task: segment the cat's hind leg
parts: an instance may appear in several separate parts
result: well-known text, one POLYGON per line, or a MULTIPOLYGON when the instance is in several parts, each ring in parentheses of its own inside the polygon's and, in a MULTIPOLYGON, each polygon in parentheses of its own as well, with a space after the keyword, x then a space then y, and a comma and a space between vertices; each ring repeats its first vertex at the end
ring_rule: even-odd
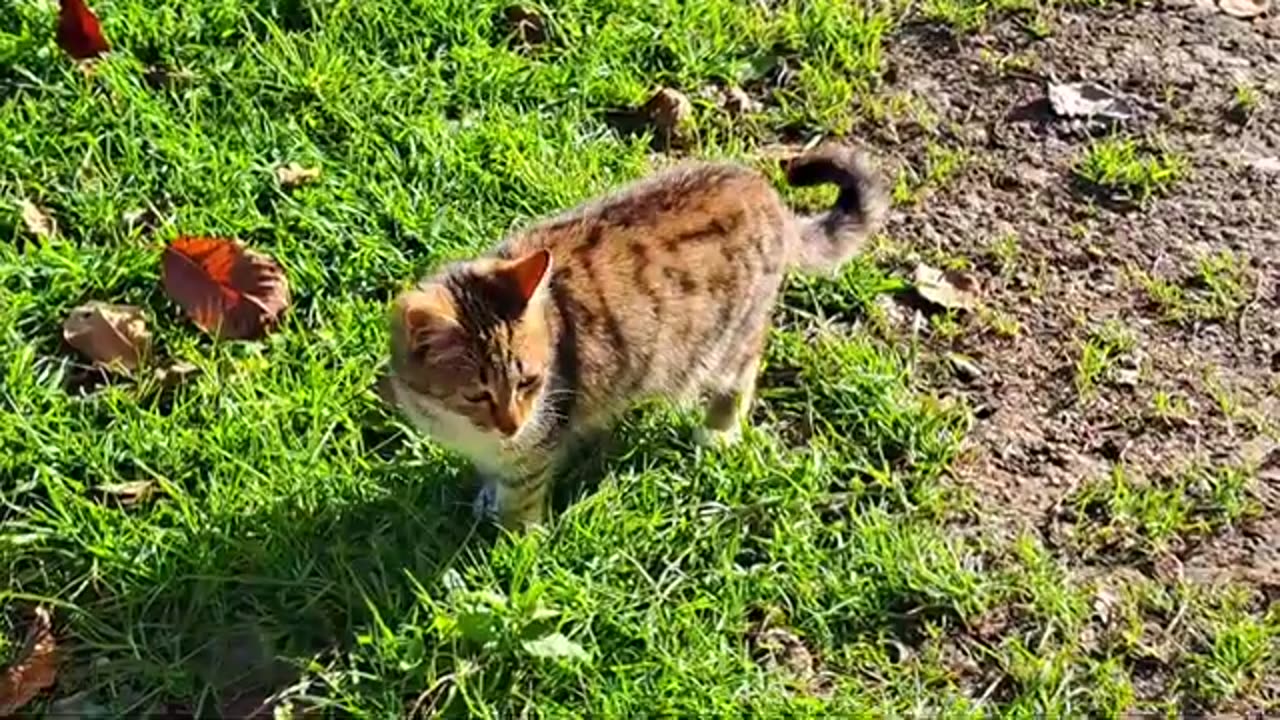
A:
POLYGON ((753 339, 730 365, 731 370, 723 376, 726 381, 712 386, 707 402, 704 425, 698 431, 697 440, 702 445, 730 445, 740 440, 743 424, 748 420, 754 398, 764 340, 767 330, 767 326, 754 334, 753 339))

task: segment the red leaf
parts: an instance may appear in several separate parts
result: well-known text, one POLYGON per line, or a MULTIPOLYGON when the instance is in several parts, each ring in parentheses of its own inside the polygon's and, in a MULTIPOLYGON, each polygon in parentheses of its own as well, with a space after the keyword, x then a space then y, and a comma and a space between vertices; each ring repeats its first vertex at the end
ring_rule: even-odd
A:
POLYGON ((256 339, 274 326, 289 303, 288 284, 282 269, 269 257, 246 249, 238 242, 226 239, 179 237, 165 249, 162 260, 162 278, 165 290, 203 330, 224 339, 256 339))
POLYGON ((102 33, 98 19, 89 9, 83 0, 60 0, 60 10, 56 38, 58 46, 75 60, 84 60, 97 57, 109 51, 109 46, 102 33))
POLYGON ((23 652, 0 676, 0 717, 6 717, 17 712, 43 690, 55 682, 57 674, 57 643, 52 628, 52 620, 48 611, 42 607, 36 607, 23 652))

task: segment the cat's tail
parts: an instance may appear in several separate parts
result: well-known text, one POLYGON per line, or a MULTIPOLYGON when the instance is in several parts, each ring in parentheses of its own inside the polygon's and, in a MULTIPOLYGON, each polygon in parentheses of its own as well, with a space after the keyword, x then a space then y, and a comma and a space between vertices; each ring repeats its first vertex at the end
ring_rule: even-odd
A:
POLYGON ((822 214, 797 217, 798 245, 792 252, 791 262, 798 269, 814 272, 834 271, 856 254, 865 240, 879 229, 887 212, 888 202, 886 192, 869 155, 846 146, 828 145, 804 154, 793 160, 787 169, 788 181, 792 186, 801 187, 829 183, 838 185, 839 193, 834 207, 822 214))

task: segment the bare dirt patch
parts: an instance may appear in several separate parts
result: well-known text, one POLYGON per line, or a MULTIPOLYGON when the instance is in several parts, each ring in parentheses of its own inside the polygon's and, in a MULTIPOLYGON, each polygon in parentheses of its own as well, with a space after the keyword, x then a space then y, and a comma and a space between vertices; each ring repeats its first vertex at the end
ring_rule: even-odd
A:
MULTIPOLYGON (((1035 39, 1017 20, 1004 21, 977 35, 955 36, 931 26, 906 31, 887 50, 893 64, 890 91, 907 110, 877 129, 870 141, 904 168, 886 251, 906 268, 918 257, 943 267, 970 267, 985 288, 985 311, 935 322, 927 334, 941 388, 967 397, 979 416, 958 478, 981 498, 979 523, 1001 534, 1030 529, 1072 562, 1120 568, 1177 582, 1242 583, 1270 602, 1278 595, 1280 558, 1274 549, 1280 494, 1272 451, 1280 434, 1280 285, 1280 176, 1270 160, 1280 154, 1280 17, 1246 22, 1199 7, 1166 6, 1060 15, 1047 39, 1035 39), (1251 476, 1238 494, 1241 514, 1210 521, 1192 514, 1159 551, 1084 556, 1061 533, 1113 530, 1107 517, 1084 522, 1071 510, 1083 491, 1121 469, 1139 492, 1169 492, 1171 478, 1191 467, 1239 468, 1251 476), (1182 164, 1183 172, 1143 197, 1111 197, 1081 182, 1079 169, 1099 143, 1129 144, 1138 157, 1182 164), (1132 119, 1112 126, 1055 116, 1046 97, 1049 83, 1087 80, 1124 96, 1139 110, 1132 119), (938 166, 956 158, 939 179, 938 166)), ((1167 692, 1178 683, 1164 663, 1150 672, 1153 692, 1167 692)), ((1203 504, 1216 508, 1218 488, 1185 483, 1177 492, 1210 492, 1203 504)))

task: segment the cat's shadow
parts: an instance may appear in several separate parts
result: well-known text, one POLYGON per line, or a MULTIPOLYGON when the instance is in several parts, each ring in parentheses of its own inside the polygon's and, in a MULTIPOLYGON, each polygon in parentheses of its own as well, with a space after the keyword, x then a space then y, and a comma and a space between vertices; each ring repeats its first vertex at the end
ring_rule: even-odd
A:
MULTIPOLYGON (((174 687, 114 688, 102 699, 120 702, 116 709, 138 716, 160 714, 169 717, 271 717, 270 696, 297 682, 301 672, 284 658, 340 658, 379 622, 393 630, 420 611, 420 589, 436 587, 459 556, 485 556, 501 531, 474 518, 471 504, 478 486, 474 471, 459 457, 415 450, 418 438, 380 414, 364 429, 366 453, 378 490, 369 500, 350 502, 306 502, 296 498, 278 498, 234 531, 222 523, 183 541, 179 570, 157 585, 137 584, 115 599, 122 607, 145 608, 144 622, 132 627, 105 627, 108 635, 145 649, 146 663, 154 666, 145 676, 174 678, 174 687)), ((655 447, 671 442, 671 434, 624 421, 611 431, 582 439, 553 493, 551 521, 596 489, 605 478, 652 464, 655 447)), ((97 670, 110 664, 93 662, 97 653, 86 647, 77 671, 65 679, 79 687, 103 688, 112 681, 97 670)), ((328 691, 314 683, 305 694, 322 697, 328 691)), ((687 428, 670 432, 691 435, 687 428)))
MULTIPOLYGON (((369 494, 342 492, 338 498, 271 497, 263 508, 241 522, 220 521, 176 540, 170 569, 150 583, 134 582, 110 599, 110 604, 127 612, 113 612, 98 624, 96 645, 139 648, 131 659, 105 658, 97 648, 81 646, 60 679, 71 687, 85 687, 130 716, 201 717, 272 717, 267 698, 297 682, 301 671, 285 658, 339 658, 379 622, 394 630, 420 610, 419 588, 435 587, 455 559, 481 538, 470 510, 468 470, 461 461, 415 449, 416 439, 381 418, 365 430, 368 470, 375 482, 362 484, 369 494), (166 679, 166 687, 121 687, 112 675, 116 661, 152 666, 130 674, 166 679)), ((323 696, 328 690, 313 684, 305 693, 323 696)))

